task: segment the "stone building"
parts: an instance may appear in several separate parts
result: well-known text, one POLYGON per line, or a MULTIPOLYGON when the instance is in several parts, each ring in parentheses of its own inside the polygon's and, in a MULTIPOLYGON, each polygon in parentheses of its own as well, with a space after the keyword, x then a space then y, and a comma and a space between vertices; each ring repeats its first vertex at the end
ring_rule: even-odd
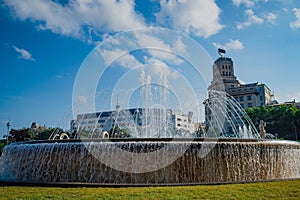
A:
POLYGON ((213 67, 213 79, 211 83, 208 88, 209 92, 210 90, 223 91, 235 98, 244 109, 248 108, 257 107, 268 105, 273 103, 274 95, 266 84, 263 84, 258 82, 254 83, 250 83, 244 84, 239 81, 235 75, 234 70, 234 65, 232 59, 228 57, 221 56, 214 62, 213 67))
POLYGON ((247 83, 245 84, 238 80, 234 71, 234 64, 232 59, 224 56, 226 50, 222 50, 223 54, 213 63, 213 78, 208 88, 208 99, 204 100, 205 108, 205 122, 206 128, 212 130, 219 129, 219 134, 224 134, 230 137, 234 132, 236 136, 242 127, 245 130, 250 128, 248 124, 245 128, 244 113, 243 109, 259 107, 275 103, 273 94, 267 85, 258 82, 254 83, 247 83), (237 108, 238 103, 242 108, 237 108))

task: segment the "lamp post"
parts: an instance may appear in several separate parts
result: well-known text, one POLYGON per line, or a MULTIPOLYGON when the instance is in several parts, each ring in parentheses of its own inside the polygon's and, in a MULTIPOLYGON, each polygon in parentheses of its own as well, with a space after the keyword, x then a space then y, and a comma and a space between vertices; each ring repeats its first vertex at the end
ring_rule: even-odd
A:
POLYGON ((6 125, 7 125, 7 144, 8 146, 9 138, 9 130, 11 125, 9 120, 6 125))

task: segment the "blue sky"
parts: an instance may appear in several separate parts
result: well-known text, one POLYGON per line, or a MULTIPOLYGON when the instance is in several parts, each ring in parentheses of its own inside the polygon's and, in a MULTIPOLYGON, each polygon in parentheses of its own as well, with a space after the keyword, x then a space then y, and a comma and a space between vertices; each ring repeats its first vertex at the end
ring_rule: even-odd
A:
MULTIPOLYGON (((120 32, 147 27, 161 27, 171 29, 190 37, 201 45, 214 61, 218 56, 217 47, 224 47, 227 51, 227 55, 234 60, 236 77, 245 82, 261 82, 267 84, 275 94, 276 99, 280 102, 295 100, 300 102, 300 60, 299 56, 300 36, 300 2, 296 0, 206 0, 200 1, 176 0, 145 0, 141 1, 85 0, 0 0, 0 7, 0 100, 0 137, 6 133, 6 123, 10 117, 12 128, 28 127, 34 121, 51 127, 60 126, 68 129, 69 121, 72 117, 72 100, 73 88, 77 73, 83 62, 96 45, 120 32)), ((151 59, 152 54, 148 54, 147 58, 153 63, 160 61, 151 59)), ((115 76, 107 75, 107 81, 111 80, 115 76)), ((135 58, 142 53, 136 52, 135 58)))

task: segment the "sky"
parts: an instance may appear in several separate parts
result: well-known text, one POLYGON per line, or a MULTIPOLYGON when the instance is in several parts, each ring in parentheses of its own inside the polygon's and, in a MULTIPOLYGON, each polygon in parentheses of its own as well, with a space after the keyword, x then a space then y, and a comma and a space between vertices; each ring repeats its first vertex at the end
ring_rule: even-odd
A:
MULTIPOLYGON (((168 83, 167 89, 176 88, 176 81, 180 76, 182 84, 186 82, 186 77, 193 79, 193 69, 187 60, 182 59, 185 55, 195 57, 194 52, 187 47, 189 39, 197 43, 210 58, 207 69, 211 70, 213 60, 219 57, 217 51, 219 47, 226 49, 228 57, 233 58, 236 77, 244 83, 258 82, 265 83, 274 92, 276 101, 283 102, 295 100, 300 102, 300 59, 298 54, 300 43, 300 1, 296 0, 194 0, 117 0, 0 0, 0 138, 7 133, 6 122, 10 120, 12 128, 17 129, 30 126, 33 121, 49 127, 59 126, 67 129, 74 113, 74 94, 78 89, 76 85, 85 66, 96 61, 93 55, 100 55, 107 68, 101 79, 95 74, 95 87, 97 91, 95 110, 107 109, 105 100, 114 96, 114 103, 127 94, 124 90, 130 90, 130 85, 134 78, 141 83, 146 83, 158 76, 160 83, 168 83), (137 30, 148 27, 163 28, 162 31, 142 33, 137 30), (121 38, 127 31, 134 33, 134 37, 121 38), (135 47, 145 49, 128 51, 131 41, 135 47), (126 41, 123 47, 111 45, 121 41, 126 41), (105 90, 113 90, 113 86, 120 88, 113 94, 105 90), (119 55, 119 59, 109 60, 113 55, 119 55), (125 73, 131 81, 123 79, 125 73), (150 72, 145 69, 147 65, 151 66, 150 72), (114 46, 114 50, 106 48, 110 45, 114 46), (169 38, 165 33, 172 34, 169 38), (145 66, 135 68, 131 66, 145 66), (119 68, 113 67, 118 64, 119 68)), ((210 75, 202 75, 207 82, 199 84, 202 91, 208 85, 210 75)), ((88 102, 89 97, 79 94, 78 98, 80 102, 88 102)), ((89 75, 85 80, 87 84, 82 86, 82 90, 89 86, 89 75)), ((190 88, 195 91, 198 76, 190 88)), ((138 98, 136 93, 132 91, 130 99, 138 98)), ((178 104, 178 99, 170 97, 170 100, 178 104)), ((94 77, 90 70, 90 76, 94 77)))

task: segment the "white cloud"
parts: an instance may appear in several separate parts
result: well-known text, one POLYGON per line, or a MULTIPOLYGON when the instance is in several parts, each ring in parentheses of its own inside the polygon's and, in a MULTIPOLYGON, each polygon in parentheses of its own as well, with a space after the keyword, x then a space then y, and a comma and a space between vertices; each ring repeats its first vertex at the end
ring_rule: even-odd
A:
MULTIPOLYGON (((150 29, 150 32, 138 32, 140 31, 133 32, 133 35, 124 35, 126 36, 119 35, 116 37, 112 37, 108 39, 109 43, 102 46, 101 45, 97 47, 97 51, 103 58, 106 65, 115 64, 121 67, 129 69, 146 64, 158 66, 171 66, 183 64, 184 60, 180 56, 186 57, 187 52, 187 48, 184 43, 181 35, 175 38, 171 38, 167 35, 161 35, 161 32, 157 32, 150 29), (144 59, 140 61, 134 53, 127 52, 130 49, 134 49, 138 50, 142 47, 142 51, 144 59)), ((156 69, 153 67, 153 73, 157 74, 159 73, 155 73, 156 69)))
POLYGON ((174 64, 180 64, 184 61, 175 55, 171 53, 174 50, 176 50, 184 55, 186 52, 186 48, 183 42, 182 43, 182 38, 177 38, 177 40, 170 46, 171 45, 165 43, 160 37, 156 37, 152 35, 145 33, 135 33, 135 38, 139 45, 140 46, 148 47, 147 52, 152 56, 156 58, 165 60, 174 64))
POLYGON ((259 17, 255 15, 252 9, 249 9, 245 11, 246 16, 247 14, 248 19, 247 21, 242 23, 238 23, 237 28, 239 30, 244 29, 242 28, 248 27, 254 24, 262 24, 264 21, 264 19, 259 17))
MULTIPOLYGON (((147 65, 148 63, 151 67, 149 72, 152 76, 152 74, 162 76, 168 79, 171 78, 175 79, 179 78, 179 73, 174 70, 172 70, 172 67, 171 67, 166 63, 163 61, 159 59, 154 58, 151 58, 147 59, 147 65)), ((166 85, 165 85, 166 87, 168 86, 166 85)))
POLYGON ((106 65, 109 65, 115 63, 125 68, 133 68, 141 64, 134 56, 125 51, 120 49, 110 50, 106 50, 98 49, 98 51, 102 56, 104 59, 106 65))
POLYGON ((52 32, 68 36, 71 36, 83 39, 89 38, 90 34, 94 32, 116 32, 145 26, 143 17, 135 12, 134 9, 135 5, 134 0, 72 0, 67 3, 69 4, 62 5, 53 1, 45 0, 4 0, 7 6, 11 8, 16 18, 23 20, 30 20, 36 22, 38 30, 51 30, 52 32))
POLYGON ((219 22, 220 8, 216 4, 214 0, 189 1, 187 0, 170 0, 168 1, 164 0, 160 0, 160 4, 161 8, 160 12, 156 14, 157 20, 159 24, 168 25, 178 30, 186 32, 188 34, 194 34, 200 36, 208 37, 215 34, 219 32, 223 27, 219 22))
POLYGON ((296 21, 290 23, 290 27, 292 30, 296 30, 296 29, 300 28, 300 8, 295 8, 293 9, 294 13, 295 17, 296 17, 296 21))
POLYGON ((128 68, 133 68, 141 65, 141 64, 134 56, 130 54, 127 54, 123 56, 118 60, 117 59, 117 63, 123 67, 128 68))
POLYGON ((29 52, 24 49, 19 48, 13 45, 14 46, 12 46, 14 50, 18 53, 19 53, 19 58, 22 59, 35 61, 35 60, 29 52))
POLYGON ((233 4, 236 6, 241 6, 239 5, 243 4, 247 7, 251 7, 254 6, 255 2, 251 0, 232 0, 233 4))
POLYGON ((170 67, 164 62, 160 60, 153 58, 151 58, 147 60, 148 64, 152 65, 151 66, 151 71, 156 74, 161 74, 159 73, 167 75, 170 73, 170 69, 169 69, 170 67))
POLYGON ((265 20, 266 19, 268 23, 274 25, 276 23, 276 19, 279 17, 277 15, 271 12, 269 14, 268 12, 265 16, 265 20))
POLYGON ((239 50, 244 48, 244 47, 243 43, 239 40, 230 40, 229 42, 223 45, 214 42, 213 45, 217 48, 223 47, 224 48, 227 50, 239 50))

